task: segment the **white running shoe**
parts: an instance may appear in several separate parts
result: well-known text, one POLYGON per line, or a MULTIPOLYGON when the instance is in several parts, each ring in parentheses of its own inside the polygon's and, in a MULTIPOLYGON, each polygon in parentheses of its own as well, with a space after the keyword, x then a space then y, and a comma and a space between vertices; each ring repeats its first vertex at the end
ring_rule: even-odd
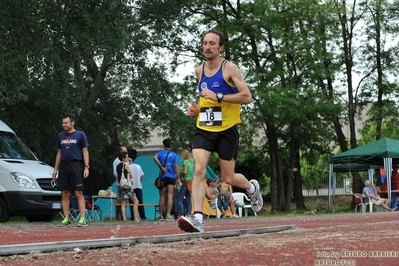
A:
POLYGON ((253 184, 255 188, 255 192, 252 195, 248 194, 248 195, 250 198, 251 203, 251 207, 254 212, 258 212, 262 209, 263 205, 263 199, 261 194, 260 193, 259 188, 259 184, 257 180, 252 179, 252 180, 248 181, 253 184))
POLYGON ((193 217, 186 217, 180 216, 178 220, 178 227, 182 230, 186 232, 194 233, 195 232, 200 232, 200 233, 204 232, 204 224, 199 222, 199 221, 197 218, 193 217))

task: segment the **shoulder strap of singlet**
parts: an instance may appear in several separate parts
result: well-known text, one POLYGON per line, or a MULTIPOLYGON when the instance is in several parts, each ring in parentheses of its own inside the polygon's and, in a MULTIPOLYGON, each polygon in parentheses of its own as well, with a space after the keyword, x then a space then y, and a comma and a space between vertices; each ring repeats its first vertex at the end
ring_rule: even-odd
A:
MULTIPOLYGON (((219 70, 218 71, 222 68, 224 67, 224 65, 228 60, 224 58, 222 62, 219 70)), ((202 66, 202 70, 201 77, 205 74, 204 70, 206 63, 205 61, 202 66)))
POLYGON ((204 71, 206 70, 204 69, 206 64, 206 62, 204 62, 202 66, 201 79, 202 79, 205 73, 204 71))

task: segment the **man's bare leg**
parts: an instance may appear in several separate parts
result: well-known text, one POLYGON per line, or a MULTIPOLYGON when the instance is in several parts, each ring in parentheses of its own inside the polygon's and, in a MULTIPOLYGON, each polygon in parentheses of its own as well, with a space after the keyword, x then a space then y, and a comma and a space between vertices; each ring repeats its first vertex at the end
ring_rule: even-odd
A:
POLYGON ((163 187, 163 188, 159 190, 160 197, 159 204, 159 215, 157 219, 159 220, 163 220, 163 216, 165 200, 166 187, 163 187))
POLYGON ((208 162, 211 152, 201 149, 193 149, 193 155, 195 163, 194 175, 192 187, 192 196, 194 211, 194 219, 188 218, 181 216, 178 221, 178 225, 181 230, 188 232, 203 232, 203 216, 202 212, 203 208, 203 203, 205 196, 205 189, 204 179, 206 174, 206 170, 208 162))
POLYGON ((235 201, 233 197, 232 196, 230 197, 229 195, 229 203, 231 215, 231 218, 237 218, 236 214, 236 210, 235 201))
POLYGON ((69 217, 70 201, 70 192, 68 191, 62 191, 62 196, 61 200, 62 206, 64 217, 71 218, 69 217))
POLYGON ((229 161, 224 160, 220 159, 221 176, 223 179, 223 181, 230 185, 240 188, 246 189, 249 196, 251 200, 251 207, 254 212, 258 212, 262 209, 263 205, 263 200, 261 195, 259 191, 259 185, 258 181, 253 179, 249 181, 247 179, 244 175, 238 173, 234 173, 235 164, 235 160, 233 159, 229 161))
POLYGON ((380 204, 383 208, 387 210, 391 210, 389 206, 388 207, 389 200, 388 199, 384 199, 384 201, 380 204))
POLYGON ((85 201, 84 197, 83 192, 82 190, 77 190, 76 189, 75 194, 78 204, 79 211, 80 213, 80 217, 84 219, 85 217, 85 212, 86 208, 85 205, 85 201))
POLYGON ((172 185, 168 184, 166 189, 168 190, 166 191, 168 200, 167 203, 167 208, 166 221, 171 221, 171 212, 173 205, 173 201, 174 185, 172 185))
POLYGON ((251 184, 250 183, 244 175, 237 173, 234 172, 235 166, 235 160, 233 159, 229 161, 224 160, 220 159, 220 164, 221 176, 224 182, 225 182, 230 185, 248 190, 252 189, 251 188, 251 184))
POLYGON ((202 212, 203 206, 203 201, 205 197, 205 188, 204 179, 206 174, 206 170, 209 158, 211 154, 210 152, 200 149, 196 149, 192 150, 195 163, 194 175, 192 187, 193 187, 192 192, 192 197, 194 205, 194 212, 202 212))

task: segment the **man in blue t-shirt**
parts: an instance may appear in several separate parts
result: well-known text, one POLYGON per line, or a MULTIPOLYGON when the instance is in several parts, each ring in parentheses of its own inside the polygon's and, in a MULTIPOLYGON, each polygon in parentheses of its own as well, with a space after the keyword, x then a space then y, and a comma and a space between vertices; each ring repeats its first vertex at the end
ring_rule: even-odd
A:
POLYGON ((83 227, 87 226, 87 222, 85 218, 85 201, 83 193, 83 178, 87 178, 89 174, 89 159, 88 144, 85 133, 74 128, 75 122, 74 117, 67 115, 63 117, 62 124, 63 132, 59 133, 57 140, 57 145, 58 151, 56 155, 54 169, 52 176, 53 180, 57 180, 57 170, 58 172, 58 190, 61 190, 61 200, 64 216, 64 218, 60 226, 65 228, 71 224, 69 216, 70 196, 70 191, 75 191, 75 195, 77 200, 80 214, 80 218, 78 222, 78 227, 83 227), (83 176, 82 173, 82 168, 84 162, 83 176))
POLYGON ((154 160, 157 165, 162 173, 163 182, 164 186, 160 191, 160 195, 159 208, 160 212, 158 220, 164 220, 162 212, 164 208, 164 203, 166 192, 167 194, 167 211, 165 219, 167 221, 173 221, 170 214, 172 209, 174 189, 175 185, 180 186, 180 176, 179 159, 176 153, 170 150, 171 148, 171 139, 164 139, 163 142, 164 149, 156 153, 154 157, 154 160))

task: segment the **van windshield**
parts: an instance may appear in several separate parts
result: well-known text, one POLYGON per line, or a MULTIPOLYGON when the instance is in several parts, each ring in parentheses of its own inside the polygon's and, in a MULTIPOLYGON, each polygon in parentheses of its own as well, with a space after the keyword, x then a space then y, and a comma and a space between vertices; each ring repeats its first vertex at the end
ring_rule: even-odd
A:
POLYGON ((32 153, 28 147, 14 134, 13 133, 0 131, 0 159, 16 159, 33 160, 37 160, 36 156, 32 153))

